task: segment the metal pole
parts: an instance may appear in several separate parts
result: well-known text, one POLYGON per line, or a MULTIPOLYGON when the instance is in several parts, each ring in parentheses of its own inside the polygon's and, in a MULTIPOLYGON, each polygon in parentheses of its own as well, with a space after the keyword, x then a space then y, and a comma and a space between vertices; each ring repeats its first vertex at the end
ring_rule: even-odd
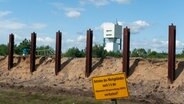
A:
POLYGON ((117 104, 117 99, 111 99, 112 103, 113 104, 117 104))
POLYGON ((124 40, 123 43, 123 72, 125 72, 125 73, 128 78, 129 74, 129 57, 130 43, 130 30, 127 26, 125 29, 124 27, 123 40, 124 40))
POLYGON ((91 72, 92 72, 92 51, 93 37, 93 32, 90 28, 88 31, 87 29, 87 38, 86 45, 87 43, 86 48, 86 69, 85 76, 88 77, 89 77, 91 72))
POLYGON ((56 48, 55 61, 55 75, 57 75, 60 69, 61 65, 61 42, 62 34, 59 30, 57 33, 56 31, 56 48))
POLYGON ((122 39, 120 39, 120 51, 122 48, 122 39))
POLYGON ((35 56, 36 52, 35 54, 36 50, 36 34, 34 31, 31 35, 31 43, 30 56, 30 71, 31 73, 35 71, 36 70, 35 67, 35 56))
POLYGON ((8 55, 9 53, 8 60, 8 70, 10 70, 13 66, 13 60, 14 46, 14 36, 15 35, 11 34, 9 36, 8 51, 8 55))
POLYGON ((175 57, 176 43, 176 25, 175 27, 172 23, 169 27, 169 37, 168 52, 168 78, 171 83, 173 83, 173 82, 175 79, 175 57))
POLYGON ((106 43, 106 39, 104 37, 103 39, 103 48, 104 48, 106 43))

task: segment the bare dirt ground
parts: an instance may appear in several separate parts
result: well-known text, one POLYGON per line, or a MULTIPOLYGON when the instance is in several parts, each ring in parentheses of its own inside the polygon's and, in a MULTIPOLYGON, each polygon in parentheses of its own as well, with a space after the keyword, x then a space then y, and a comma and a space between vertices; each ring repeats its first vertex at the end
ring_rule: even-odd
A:
MULTIPOLYGON (((0 62, 0 88, 13 88, 25 90, 36 91, 60 94, 61 93, 65 93, 74 94, 82 96, 94 96, 92 90, 92 83, 91 81, 92 77, 122 72, 122 58, 112 58, 110 57, 103 60, 97 59, 93 59, 93 71, 88 79, 85 76, 85 58, 62 58, 61 62, 61 70, 57 76, 54 74, 55 62, 53 58, 40 57, 36 59, 36 71, 31 74, 30 71, 30 63, 29 65, 30 59, 28 58, 24 59, 20 57, 14 57, 14 66, 11 70, 7 70, 8 57, 1 57, 0 62)), ((140 59, 136 58, 130 60, 130 65, 131 75, 127 79, 130 96, 127 100, 131 100, 143 103, 163 104, 168 103, 175 103, 180 104, 184 102, 184 71, 183 73, 184 65, 184 61, 180 60, 177 60, 176 65, 176 79, 173 84, 170 84, 167 78, 167 60, 161 59, 163 60, 153 59, 140 59)))

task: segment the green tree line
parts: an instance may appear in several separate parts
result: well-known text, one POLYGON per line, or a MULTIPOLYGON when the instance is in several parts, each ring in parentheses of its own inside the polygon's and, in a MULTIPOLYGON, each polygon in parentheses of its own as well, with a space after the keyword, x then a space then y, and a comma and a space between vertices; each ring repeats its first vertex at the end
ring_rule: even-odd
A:
MULTIPOLYGON (((19 45, 15 44, 14 47, 14 54, 21 55, 23 54, 23 49, 27 49, 28 51, 28 55, 30 52, 31 41, 27 39, 25 39, 21 42, 20 43, 19 45)), ((7 45, 5 44, 0 44, 0 54, 1 56, 5 56, 8 55, 8 43, 7 45)), ((36 50, 45 50, 49 49, 54 50, 54 49, 47 45, 46 46, 42 46, 36 47, 36 50)))
MULTIPOLYGON (((144 48, 140 48, 136 49, 137 48, 133 49, 134 50, 130 51, 130 57, 135 57, 150 58, 166 58, 168 57, 168 53, 164 52, 160 52, 152 51, 151 49, 145 50, 144 48)), ((109 57, 122 57, 122 52, 119 51, 115 52, 108 52, 105 50, 104 50, 103 46, 99 45, 94 45, 92 48, 92 56, 95 57, 99 58, 111 56, 109 57)), ((85 57, 85 50, 79 50, 78 48, 74 47, 69 49, 62 55, 69 57, 85 57)), ((179 58, 184 58, 184 48, 183 51, 180 53, 176 54, 176 57, 179 58)))
MULTIPOLYGON (((143 48, 136 48, 131 51, 130 52, 130 57, 134 57, 151 58, 166 58, 168 57, 168 53, 164 52, 159 52, 153 51, 150 49, 146 50, 143 48)), ((92 47, 92 56, 98 58, 102 58, 110 56, 113 57, 122 57, 122 52, 119 51, 115 52, 107 52, 104 48, 103 46, 96 44, 92 47)), ((71 47, 73 48, 69 48, 66 52, 62 54, 65 57, 85 57, 85 51, 87 50, 83 49, 81 50, 76 47, 71 47)), ((14 49, 14 53, 18 55, 22 55, 23 49, 26 48, 28 49, 28 55, 29 53, 31 44, 30 40, 26 39, 24 39, 19 45, 15 44, 14 49)), ((1 56, 5 56, 8 55, 8 45, 6 44, 0 44, 0 54, 1 56)), ((42 46, 35 48, 38 50, 43 50, 50 49, 54 51, 54 49, 47 45, 48 46, 42 46)), ((180 53, 176 54, 176 57, 179 58, 184 58, 184 48, 183 51, 180 53)))

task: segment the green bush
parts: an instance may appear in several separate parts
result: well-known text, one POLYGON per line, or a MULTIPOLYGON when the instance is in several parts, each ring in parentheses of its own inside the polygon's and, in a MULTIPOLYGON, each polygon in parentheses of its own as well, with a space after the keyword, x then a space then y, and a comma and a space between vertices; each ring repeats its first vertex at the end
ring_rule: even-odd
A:
POLYGON ((69 48, 63 55, 66 57, 84 57, 85 55, 84 51, 82 49, 81 52, 78 48, 74 47, 73 48, 69 48))
MULTIPOLYGON (((24 47, 25 48, 28 50, 30 50, 31 42, 32 41, 28 40, 25 38, 18 46, 16 45, 14 46, 14 50, 16 54, 21 55, 22 55, 23 51, 24 47)), ((29 51, 28 53, 30 53, 29 51)))
POLYGON ((98 58, 104 58, 105 57, 106 51, 105 51, 103 46, 95 44, 92 49, 92 56, 98 58))
POLYGON ((122 57, 122 53, 119 51, 113 52, 115 51, 106 52, 108 51, 104 50, 104 47, 100 45, 96 44, 93 46, 93 52, 92 50, 93 57, 101 58, 105 58, 106 56, 117 57, 122 57))
POLYGON ((136 48, 132 51, 131 56, 134 57, 143 57, 143 58, 147 57, 147 51, 146 53, 145 49, 141 48, 137 49, 136 48))
POLYGON ((45 46, 43 45, 36 48, 36 54, 43 56, 48 55, 54 55, 55 53, 53 48, 48 45, 45 46))
POLYGON ((122 53, 119 51, 115 51, 117 52, 109 51, 111 52, 107 52, 106 56, 117 57, 117 58, 122 57, 122 53))
POLYGON ((8 55, 8 46, 4 44, 1 44, 0 47, 0 55, 3 56, 8 55))

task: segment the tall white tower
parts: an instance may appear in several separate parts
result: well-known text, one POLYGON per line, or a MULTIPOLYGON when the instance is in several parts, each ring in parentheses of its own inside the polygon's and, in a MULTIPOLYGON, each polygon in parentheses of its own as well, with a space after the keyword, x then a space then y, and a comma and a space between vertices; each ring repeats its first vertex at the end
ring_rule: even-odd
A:
POLYGON ((112 24, 104 25, 103 29, 104 37, 104 49, 108 51, 109 53, 109 51, 113 51, 115 52, 121 50, 122 35, 122 26, 117 23, 116 24, 112 24))

